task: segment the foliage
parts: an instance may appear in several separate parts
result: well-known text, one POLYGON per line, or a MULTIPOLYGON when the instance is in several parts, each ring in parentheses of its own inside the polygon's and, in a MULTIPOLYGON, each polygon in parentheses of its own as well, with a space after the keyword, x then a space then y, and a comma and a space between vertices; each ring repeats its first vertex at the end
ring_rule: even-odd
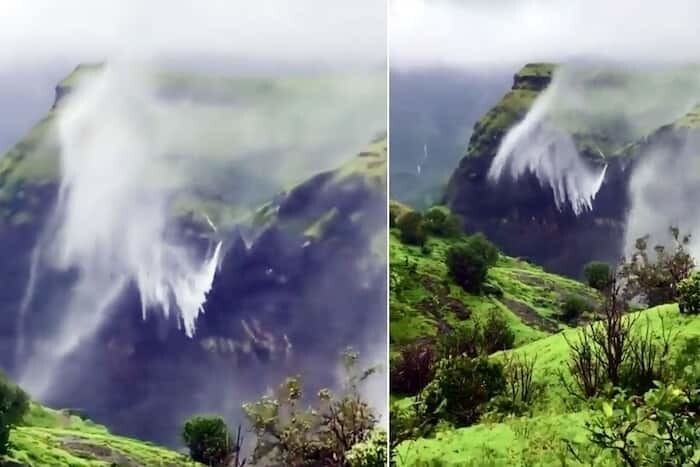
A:
POLYGON ((421 213, 414 211, 403 213, 396 221, 396 225, 400 231, 401 239, 404 243, 415 245, 423 245, 428 237, 423 222, 423 217, 421 213))
POLYGON ((613 451, 625 465, 632 467, 644 465, 657 465, 690 466, 700 464, 700 426, 697 412, 693 409, 700 403, 700 389, 697 384, 696 376, 700 370, 700 365, 686 367, 682 379, 677 383, 669 384, 657 383, 655 388, 649 391, 642 397, 637 396, 627 397, 624 393, 618 394, 611 402, 603 402, 601 412, 586 425, 590 433, 591 442, 607 450, 613 451))
POLYGON ((423 341, 404 346, 397 357, 393 360, 390 375, 391 390, 394 392, 407 395, 414 395, 418 393, 430 382, 434 375, 434 367, 436 358, 433 346, 429 343, 423 341))
POLYGON ((6 454, 9 447, 9 438, 11 430, 20 422, 29 409, 29 399, 27 395, 23 390, 6 379, 4 375, 0 374, 0 455, 6 454))
POLYGON ((690 239, 690 235, 681 236, 679 229, 671 226, 672 248, 668 248, 663 245, 654 246, 655 258, 651 259, 648 249, 649 235, 638 239, 635 243, 635 250, 629 261, 623 263, 620 269, 621 276, 627 283, 626 294, 628 298, 640 297, 650 306, 676 302, 678 298, 678 286, 681 281, 689 277, 694 267, 694 260, 687 250, 690 239))
POLYGON ((687 314, 700 314, 700 273, 695 273, 690 276, 680 281, 678 285, 678 301, 680 312, 687 314))
POLYGON ((348 452, 346 457, 350 467, 385 467, 387 464, 387 444, 388 446, 387 433, 383 429, 375 428, 371 433, 367 440, 355 444, 348 452))
POLYGON ((324 465, 350 466, 346 455, 357 444, 367 441, 375 428, 377 420, 372 410, 359 394, 359 385, 375 372, 374 368, 363 371, 356 370, 358 353, 346 351, 343 361, 347 377, 341 393, 337 395, 327 389, 322 389, 318 392, 315 407, 302 408, 303 394, 301 378, 288 378, 278 389, 274 398, 267 396, 256 402, 244 404, 243 409, 257 438, 252 458, 253 462, 268 465, 311 466, 324 465))
POLYGON ((606 290, 610 284, 612 279, 612 273, 610 265, 608 263, 597 261, 593 261, 586 264, 584 268, 584 276, 588 285, 593 288, 602 291, 606 290))
POLYGON ((422 419, 435 423, 439 420, 445 420, 457 426, 467 426, 477 422, 487 402, 495 396, 501 393, 505 387, 505 382, 502 363, 483 357, 472 359, 465 357, 455 357, 441 360, 437 367, 435 378, 421 393, 421 400, 418 411, 422 419))
POLYGON ((515 335, 509 324, 503 316, 499 313, 491 311, 483 325, 482 331, 483 335, 482 340, 484 353, 489 354, 499 351, 506 350, 512 348, 515 340, 515 335))
POLYGON ((450 213, 439 207, 434 207, 425 212, 424 219, 424 227, 427 232, 434 235, 444 237, 458 237, 462 232, 461 224, 459 218, 455 215, 450 213))
POLYGON ((467 323, 439 336, 437 345, 438 353, 441 358, 445 358, 461 356, 465 356, 473 358, 482 353, 483 345, 483 333, 481 327, 476 323, 467 323))
POLYGON ((483 234, 475 234, 465 239, 465 241, 449 248, 446 259, 446 263, 449 273, 456 283, 463 287, 466 290, 472 292, 479 292, 487 276, 488 269, 497 262, 499 254, 497 247, 487 240, 483 234))
POLYGON ((233 452, 233 444, 228 427, 223 419, 219 417, 196 416, 187 420, 183 426, 182 437, 189 450, 191 458, 195 461, 211 466, 224 466, 233 452))
POLYGON ((574 294, 566 296, 561 306, 562 308, 560 316, 562 320, 568 323, 573 323, 577 321, 583 313, 591 308, 591 306, 586 299, 578 295, 572 295, 574 294))

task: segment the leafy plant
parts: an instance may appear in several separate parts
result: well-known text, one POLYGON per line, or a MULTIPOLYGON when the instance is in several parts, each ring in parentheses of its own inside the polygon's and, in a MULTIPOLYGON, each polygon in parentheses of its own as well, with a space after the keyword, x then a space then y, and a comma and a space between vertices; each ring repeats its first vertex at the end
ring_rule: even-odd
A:
POLYGON ((491 311, 482 327, 482 332, 483 352, 487 354, 509 349, 513 347, 515 340, 515 334, 504 317, 499 312, 491 311))
POLYGON ((425 242, 427 238, 427 234, 423 222, 423 217, 421 213, 414 211, 403 213, 396 221, 396 225, 400 232, 401 239, 404 243, 422 246, 425 242))
POLYGON ((434 368, 436 357, 433 347, 430 343, 424 342, 419 342, 404 346, 397 357, 392 362, 390 374, 390 382, 392 391, 397 393, 409 395, 414 395, 418 393, 430 382, 434 375, 434 368))
POLYGON ((654 247, 655 254, 652 259, 648 251, 649 235, 636 240, 634 252, 629 261, 623 263, 620 269, 620 274, 627 284, 626 293, 628 299, 640 297, 650 306, 676 302, 678 298, 678 285, 692 273, 695 265, 693 257, 688 253, 687 248, 690 241, 690 235, 681 236, 678 227, 671 227, 672 247, 668 248, 662 244, 654 247))
POLYGON ((374 368, 362 371, 356 370, 358 354, 348 350, 343 357, 346 381, 341 393, 335 394, 327 389, 321 389, 317 394, 315 406, 302 408, 303 393, 300 377, 288 378, 278 389, 274 397, 267 396, 256 402, 244 404, 243 409, 257 438, 252 457, 253 462, 268 465, 311 466, 323 465, 350 466, 350 461, 346 456, 355 445, 367 441, 376 427, 377 420, 372 410, 359 394, 359 385, 375 372, 374 368))
POLYGON ((29 399, 26 393, 22 389, 8 381, 4 375, 0 373, 0 455, 6 454, 9 447, 9 438, 11 430, 20 422, 29 409, 29 399))
POLYGON ((375 428, 367 439, 352 446, 346 455, 347 460, 350 467, 385 467, 387 464, 387 444, 388 446, 387 433, 383 429, 375 428))
POLYGON ((678 285, 678 301, 680 312, 686 314, 700 314, 700 273, 695 273, 690 276, 680 281, 678 285))
POLYGON ((502 363, 483 357, 472 359, 465 357, 456 357, 441 360, 438 365, 434 379, 421 393, 421 399, 419 407, 419 413, 422 419, 434 424, 439 420, 445 420, 458 426, 467 426, 477 422, 486 404, 489 400, 502 392, 505 387, 505 382, 502 363))
POLYGON ((464 242, 449 248, 447 253, 446 262, 449 273, 457 283, 466 290, 474 293, 479 292, 487 276, 488 269, 497 262, 499 254, 497 247, 487 240, 483 234, 476 234, 466 238, 464 242))
POLYGON ((564 321, 568 323, 572 323, 577 321, 583 313, 591 308, 590 302, 578 295, 567 295, 562 303, 561 318, 564 321))
POLYGON ((597 261, 592 261, 584 266, 584 276, 588 285, 591 287, 600 291, 604 291, 608 288, 612 281, 612 273, 610 265, 608 263, 597 261))
POLYGON ((226 465, 230 455, 234 452, 233 443, 230 436, 228 427, 225 422, 221 417, 217 417, 195 416, 187 420, 183 426, 182 437, 190 452, 190 456, 193 460, 209 466, 222 466, 226 465))
POLYGON ((443 209, 439 207, 432 207, 424 214, 424 224, 426 231, 434 235, 445 237, 456 237, 462 233, 461 223, 458 217, 451 213, 447 212, 443 209))

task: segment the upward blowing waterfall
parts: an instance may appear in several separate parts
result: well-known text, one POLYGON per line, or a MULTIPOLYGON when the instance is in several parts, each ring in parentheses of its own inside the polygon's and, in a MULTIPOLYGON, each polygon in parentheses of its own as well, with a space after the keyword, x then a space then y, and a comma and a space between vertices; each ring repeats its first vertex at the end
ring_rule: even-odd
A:
POLYGON ((510 130, 503 139, 489 170, 488 178, 496 183, 506 172, 515 180, 527 173, 533 173, 543 186, 549 186, 553 193, 555 203, 558 209, 562 210, 568 205, 576 215, 592 208, 592 204, 602 185, 606 173, 607 165, 598 171, 589 167, 581 158, 570 135, 550 121, 550 110, 556 95, 556 83, 554 82, 538 98, 524 119, 510 130))
POLYGON ((138 287, 144 315, 148 309, 160 310, 166 315, 177 310, 178 322, 189 337, 194 334, 195 324, 213 280, 221 253, 220 242, 203 262, 194 251, 165 234, 169 224, 168 200, 185 180, 177 164, 170 160, 164 143, 168 138, 161 128, 165 110, 147 80, 131 71, 108 65, 98 76, 81 86, 65 99, 58 116, 58 131, 60 140, 61 178, 57 208, 49 225, 52 235, 45 235, 48 260, 55 269, 77 271, 78 277, 66 300, 60 324, 31 354, 20 382, 39 398, 51 387, 56 369, 85 339, 93 335, 109 315, 127 284, 133 283, 138 287))

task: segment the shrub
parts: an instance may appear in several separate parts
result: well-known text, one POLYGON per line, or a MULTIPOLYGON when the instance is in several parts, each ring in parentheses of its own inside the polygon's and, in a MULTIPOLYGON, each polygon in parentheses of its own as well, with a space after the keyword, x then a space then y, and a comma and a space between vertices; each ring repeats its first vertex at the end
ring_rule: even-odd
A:
POLYGON ((628 298, 641 297, 650 306, 676 302, 678 298, 678 292, 677 288, 680 282, 690 276, 694 267, 694 259, 687 251, 687 247, 690 241, 690 235, 681 236, 677 227, 670 227, 673 245, 672 249, 662 245, 654 246, 655 258, 651 258, 648 249, 648 236, 637 239, 634 252, 629 261, 623 263, 620 269, 620 273, 627 283, 626 294, 628 298))
POLYGON ((418 212, 413 211, 402 214, 396 221, 396 225, 400 231, 400 235, 401 239, 404 243, 416 245, 423 245, 427 239, 427 235, 423 223, 423 216, 418 212))
POLYGON ((465 357, 455 357, 441 360, 437 367, 435 378, 422 392, 419 412, 422 419, 435 423, 441 418, 458 426, 466 426, 476 423, 483 411, 485 405, 489 400, 503 391, 505 384, 502 363, 483 357, 472 359, 465 357))
POLYGON ((230 436, 228 427, 223 419, 219 417, 194 416, 186 421, 183 428, 182 437, 189 450, 191 458, 195 461, 211 466, 221 466, 225 465, 233 451, 232 446, 233 444, 230 436))
POLYGON ((520 415, 526 412, 533 403, 542 387, 533 380, 536 358, 530 358, 517 354, 504 355, 504 367, 505 389, 502 394, 496 397, 491 405, 497 412, 520 415))
POLYGON ((592 261, 585 265, 584 270, 584 275, 589 286, 600 291, 607 289, 611 282, 612 276, 610 265, 604 262, 596 261, 592 261))
POLYGON ((392 391, 398 393, 408 395, 414 395, 420 392, 430 381, 434 375, 435 353, 431 344, 422 342, 407 345, 402 348, 399 354, 393 362, 390 373, 390 382, 392 391))
POLYGON ((438 355, 442 358, 465 356, 472 358, 476 357, 482 352, 483 344, 483 336, 480 326, 469 323, 465 323, 449 332, 440 335, 438 339, 438 355))
POLYGON ((374 429, 367 440, 356 444, 347 452, 346 457, 350 467, 385 467, 387 464, 387 433, 382 429, 374 429))
POLYGON ((495 264, 498 259, 498 249, 481 234, 477 234, 467 238, 465 241, 460 244, 450 247, 447 253, 446 263, 449 273, 454 280, 467 291, 474 292, 479 292, 486 278, 489 267, 495 264))
POLYGON ((484 323, 482 332, 483 352, 488 354, 512 348, 515 340, 515 335, 504 317, 498 312, 492 311, 484 323))
POLYGON ((691 276, 680 281, 678 285, 678 301, 680 312, 686 314, 696 314, 700 313, 700 273, 694 273, 691 276))
POLYGON ((243 409, 257 438, 252 457, 253 464, 302 466, 309 465, 348 465, 347 455, 355 445, 366 442, 376 427, 377 419, 367 402, 360 395, 358 386, 376 371, 372 368, 358 372, 356 368, 358 356, 355 352, 347 351, 343 358, 346 380, 341 393, 336 394, 327 389, 321 389, 317 394, 316 405, 302 409, 303 392, 300 378, 289 378, 279 387, 274 396, 267 396, 253 403, 244 404, 243 409))
POLYGON ((426 212, 424 218, 424 226, 427 232, 437 236, 446 237, 456 237, 462 233, 461 222, 457 216, 448 212, 446 213, 444 209, 439 207, 433 207, 426 212))
POLYGON ((587 300, 580 296, 576 295, 567 295, 562 303, 561 318, 562 320, 568 323, 576 322, 584 312, 590 309, 590 305, 587 300))
POLYGON ((21 389, 6 379, 4 375, 0 374, 0 457, 8 452, 9 444, 9 438, 11 430, 20 422, 29 409, 29 399, 26 393, 21 389))

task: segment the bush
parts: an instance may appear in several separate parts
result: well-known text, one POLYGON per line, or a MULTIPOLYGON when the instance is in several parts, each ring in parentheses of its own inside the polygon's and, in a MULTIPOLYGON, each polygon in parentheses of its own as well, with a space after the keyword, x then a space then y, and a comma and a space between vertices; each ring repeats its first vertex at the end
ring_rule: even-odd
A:
POLYGON ((223 419, 219 417, 211 417, 197 416, 191 418, 185 422, 182 434, 183 439, 190 452, 190 457, 195 461, 211 466, 221 466, 225 465, 233 451, 232 446, 233 444, 230 436, 228 427, 223 419))
POLYGON ((541 385, 535 382, 533 378, 536 358, 530 358, 518 354, 504 355, 504 367, 505 389, 502 394, 498 396, 492 401, 491 405, 498 413, 521 415, 527 411, 533 403, 535 399, 542 389, 541 385))
POLYGON ((428 237, 423 224, 423 216, 418 212, 412 211, 402 214, 396 221, 396 225, 400 231, 400 237, 403 242, 409 244, 422 246, 428 237))
POLYGON ((421 342, 407 345, 401 349, 401 351, 392 364, 390 374, 390 383, 392 392, 408 395, 414 395, 420 392, 432 379, 434 375, 435 354, 432 345, 428 343, 421 342))
POLYGON ((568 295, 564 300, 562 304, 561 317, 562 320, 568 323, 576 322, 584 312, 590 309, 590 305, 587 300, 580 296, 576 295, 568 295))
POLYGON ((466 290, 474 293, 479 292, 486 278, 489 268, 497 262, 499 253, 498 249, 481 234, 477 234, 467 238, 463 243, 450 247, 447 253, 446 263, 449 273, 454 280, 466 290))
POLYGON ((7 380, 4 375, 0 374, 0 456, 6 454, 9 448, 9 438, 11 430, 20 422, 29 409, 29 399, 26 393, 21 389, 7 380))
POLYGON ((502 363, 483 357, 472 359, 465 357, 456 357, 441 360, 437 367, 435 378, 422 392, 419 412, 422 419, 434 423, 442 419, 461 427, 471 425, 478 421, 488 401, 502 392, 505 386, 502 363))
POLYGON ((482 335, 483 349, 483 353, 490 354, 499 351, 506 350, 512 348, 515 340, 515 335, 505 319, 500 313, 493 311, 489 315, 486 321, 483 325, 482 335))
POLYGON ((439 207, 433 207, 426 212, 424 218, 424 226, 427 232, 442 237, 456 237, 462 233, 461 223, 458 217, 453 214, 448 212, 446 213, 444 209, 439 207))
POLYGON ((481 328, 479 326, 468 323, 458 327, 447 333, 442 334, 438 339, 438 353, 441 358, 464 356, 473 358, 481 354, 483 346, 483 336, 481 328))
POLYGON ((696 314, 700 313, 700 273, 696 272, 689 277, 681 280, 678 286, 678 301, 680 312, 686 314, 696 314))
POLYGON ((585 265, 584 270, 584 275, 589 286, 600 291, 607 289, 611 282, 612 274, 610 265, 604 262, 594 261, 585 265))
POLYGON ((643 299, 649 307, 678 301, 678 286, 680 282, 690 276, 695 266, 693 257, 688 253, 687 248, 690 242, 690 235, 681 236, 677 227, 670 227, 673 247, 669 248, 663 245, 654 246, 655 257, 652 259, 648 249, 648 236, 637 239, 635 243, 635 250, 629 261, 622 263, 620 270, 620 274, 627 284, 625 294, 629 299, 639 297, 643 299))
POLYGON ((385 467, 387 464, 387 433, 382 429, 377 428, 372 432, 367 440, 356 444, 347 452, 346 457, 350 467, 385 467))

